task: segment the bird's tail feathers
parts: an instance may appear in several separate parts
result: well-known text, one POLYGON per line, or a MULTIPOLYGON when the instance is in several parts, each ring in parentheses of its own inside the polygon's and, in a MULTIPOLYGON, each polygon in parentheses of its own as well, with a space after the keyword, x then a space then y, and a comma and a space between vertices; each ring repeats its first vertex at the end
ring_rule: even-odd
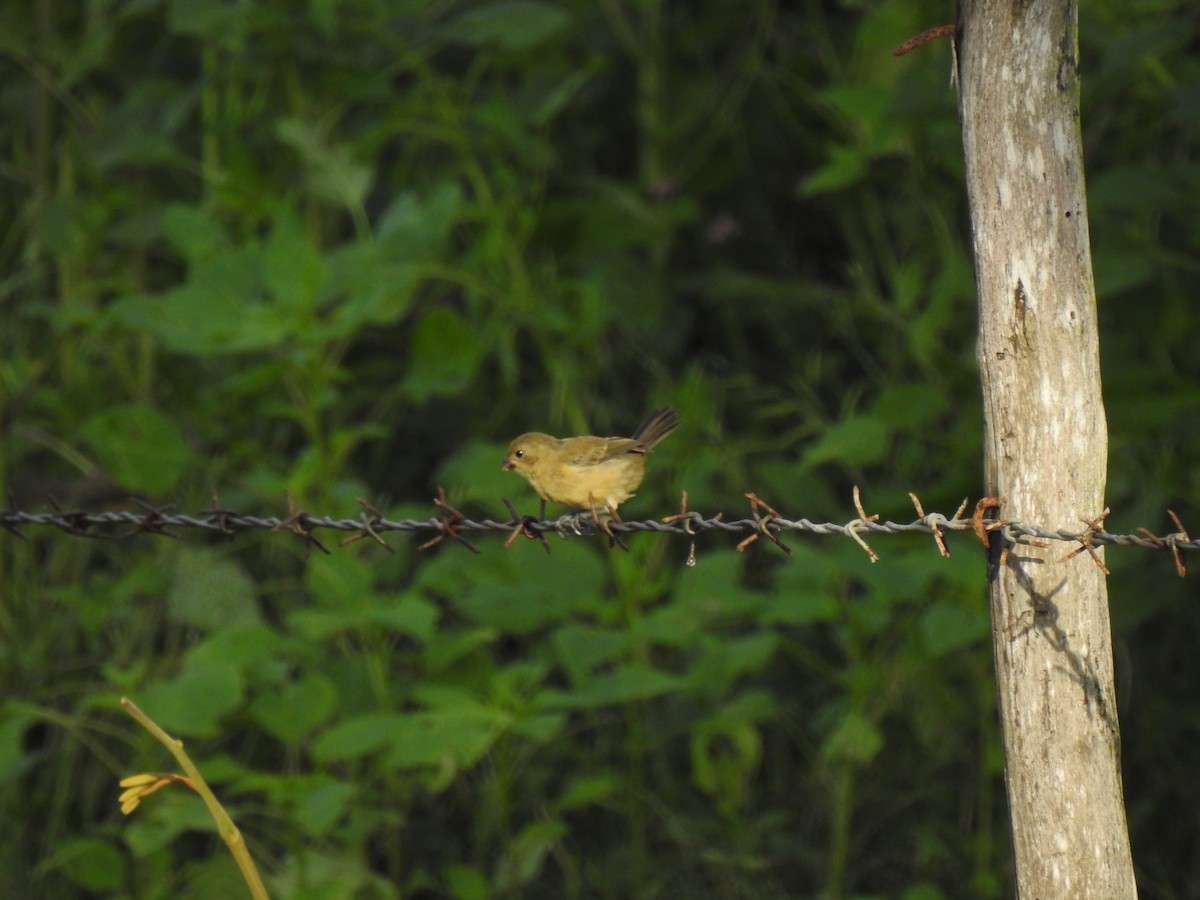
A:
POLYGON ((679 426, 679 417, 677 411, 669 407, 663 407, 651 411, 632 436, 638 442, 640 451, 649 451, 679 426))

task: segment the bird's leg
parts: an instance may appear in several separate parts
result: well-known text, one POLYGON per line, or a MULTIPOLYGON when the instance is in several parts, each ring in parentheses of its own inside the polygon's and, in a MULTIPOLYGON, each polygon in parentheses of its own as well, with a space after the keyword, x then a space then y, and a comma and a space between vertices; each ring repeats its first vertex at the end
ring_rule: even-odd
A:
POLYGON ((592 517, 593 524, 604 529, 609 534, 607 527, 603 525, 599 517, 595 498, 591 492, 588 493, 588 502, 592 517))
POLYGON ((618 535, 613 532, 608 525, 609 521, 615 521, 622 524, 622 520, 618 514, 616 508, 612 505, 608 503, 607 508, 610 518, 606 518, 604 528, 610 539, 610 548, 615 545, 629 553, 629 548, 621 539, 618 535))
POLYGON ((604 505, 604 509, 607 514, 602 521, 599 513, 596 500, 593 494, 589 492, 588 499, 593 522, 596 526, 601 528, 611 535, 606 524, 607 521, 612 520, 622 524, 622 520, 620 517, 615 506, 609 502, 604 505))
POLYGON ((628 552, 629 549, 617 534, 613 532, 610 526, 612 521, 621 523, 622 521, 614 505, 610 503, 605 504, 606 515, 602 518, 599 514, 594 496, 590 492, 588 499, 593 521, 595 525, 603 530, 609 539, 610 547, 619 546, 628 552))

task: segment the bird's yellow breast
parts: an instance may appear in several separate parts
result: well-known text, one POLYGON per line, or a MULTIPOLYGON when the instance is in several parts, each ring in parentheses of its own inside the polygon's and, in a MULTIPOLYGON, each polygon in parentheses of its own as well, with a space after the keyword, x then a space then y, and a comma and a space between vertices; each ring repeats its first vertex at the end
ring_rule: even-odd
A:
POLYGON ((529 473, 527 477, 540 496, 548 501, 578 508, 614 509, 634 495, 645 474, 645 456, 639 453, 626 453, 599 463, 579 465, 565 463, 542 466, 536 473, 529 473))

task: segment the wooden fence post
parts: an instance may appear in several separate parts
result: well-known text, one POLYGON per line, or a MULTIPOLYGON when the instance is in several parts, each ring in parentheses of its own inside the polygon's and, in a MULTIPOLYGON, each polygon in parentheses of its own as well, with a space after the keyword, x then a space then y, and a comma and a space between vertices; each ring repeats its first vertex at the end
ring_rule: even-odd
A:
MULTIPOLYGON (((1076 3, 1072 0, 962 0, 957 38, 958 81, 980 318, 978 351, 985 415, 985 470, 988 492, 1002 498, 1001 517, 1075 530, 1102 513, 1107 459, 1107 428, 1101 393, 1096 305, 1091 263, 1080 127, 1076 3)), ((1122 795, 1119 739, 1103 550, 1064 559, 1064 547, 1017 544, 993 568, 990 587, 994 650, 1019 896, 1033 900, 1135 897, 1136 891, 1122 795)))

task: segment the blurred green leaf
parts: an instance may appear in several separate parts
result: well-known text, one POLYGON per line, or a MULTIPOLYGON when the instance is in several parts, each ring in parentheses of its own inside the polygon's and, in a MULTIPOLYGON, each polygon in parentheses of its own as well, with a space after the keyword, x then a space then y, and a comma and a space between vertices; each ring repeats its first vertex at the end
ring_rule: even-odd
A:
POLYGON ((168 615, 173 622, 212 631, 227 625, 256 624, 260 619, 257 603, 257 587, 235 560, 213 551, 200 548, 181 547, 174 560, 171 586, 168 596, 168 615))
POLYGON ((260 666, 269 667, 272 661, 288 652, 293 645, 289 638, 268 625, 255 622, 251 623, 225 623, 224 627, 192 645, 186 652, 187 664, 215 664, 248 669, 260 666))
POLYGON ((167 850, 179 835, 189 831, 211 834, 213 829, 213 820, 211 814, 200 797, 186 788, 182 790, 165 790, 155 794, 152 801, 143 803, 122 832, 122 836, 129 849, 142 865, 144 860, 167 850))
POLYGON ((470 767, 486 752, 510 720, 501 713, 478 707, 400 714, 375 714, 351 718, 323 733, 313 744, 314 757, 323 762, 350 761, 382 750, 387 766, 401 768, 428 766, 437 767, 452 763, 459 767, 470 767))
POLYGON ((835 146, 829 148, 829 158, 826 163, 804 179, 801 186, 801 196, 811 197, 824 193, 829 193, 844 189, 858 182, 865 176, 868 160, 866 153, 857 146, 835 146))
POLYGON ((499 636, 493 628, 477 628, 464 631, 436 632, 431 635, 424 650, 423 664, 426 671, 434 675, 440 673, 473 654, 481 648, 495 642, 499 636))
POLYGON ((368 560, 352 554, 323 554, 318 558, 312 559, 306 568, 305 579, 307 587, 323 600, 323 605, 348 613, 377 608, 382 605, 373 593, 373 568, 368 560))
POLYGON ((715 689, 728 689, 741 675, 760 671, 769 663, 778 645, 778 639, 774 634, 762 633, 743 637, 723 637, 708 643, 688 674, 689 680, 698 691, 711 691, 715 689))
POLYGON ((134 701, 172 736, 212 737, 220 734, 220 720, 239 706, 243 702, 244 684, 241 672, 235 666, 216 660, 192 661, 173 679, 148 685, 134 701))
POLYGON ((475 377, 483 349, 475 332, 459 314, 444 308, 435 308, 423 316, 416 326, 409 346, 407 375, 403 386, 415 402, 422 403, 436 395, 454 394, 466 387, 475 377))
POLYGON ((370 166, 357 161, 351 148, 347 144, 330 142, 318 128, 297 118, 284 117, 276 123, 275 132, 279 139, 297 152, 305 166, 306 185, 315 196, 352 210, 361 208, 374 179, 374 173, 370 166))
POLYGON ((287 209, 279 213, 263 249, 263 282, 271 296, 295 317, 311 313, 322 290, 330 276, 330 265, 313 245, 297 217, 287 209))
POLYGON ((192 265, 185 285, 160 295, 131 295, 120 298, 109 308, 110 321, 132 331, 148 334, 162 341, 167 349, 192 355, 228 354, 240 351, 268 349, 282 344, 296 326, 285 315, 262 303, 259 253, 256 248, 241 247, 192 265))
POLYGON ((777 584, 762 619, 763 623, 800 626, 835 620, 839 614, 839 608, 833 593, 837 577, 837 562, 817 548, 806 544, 791 543, 795 563, 780 570, 777 576, 777 584))
POLYGON ((887 453, 891 431, 885 421, 872 415, 854 415, 827 428, 805 451, 804 459, 807 466, 835 461, 848 466, 865 465, 880 461, 887 453))
POLYGON ((376 230, 375 240, 389 258, 427 262, 440 256, 444 252, 453 227, 463 214, 465 199, 460 185, 453 181, 443 181, 421 195, 410 190, 400 193, 382 215, 376 230))
POLYGON ((209 213, 197 208, 180 204, 172 204, 164 212, 161 225, 164 236, 184 257, 189 263, 197 263, 213 257, 218 253, 229 249, 229 239, 223 228, 209 213))
POLYGON ((680 676, 634 664, 626 664, 616 667, 613 671, 592 676, 577 689, 571 692, 545 691, 539 699, 540 705, 549 708, 593 709, 645 700, 684 689, 687 683, 680 676))
POLYGON ((834 728, 822 744, 822 752, 830 760, 864 765, 871 762, 884 746, 884 738, 877 726, 866 717, 854 712, 850 712, 841 716, 834 728))
POLYGON ((594 774, 580 775, 574 777, 559 797, 555 806, 563 812, 605 802, 621 791, 621 778, 614 771, 594 774))
POLYGON ((455 900, 486 900, 492 895, 487 878, 476 868, 464 865, 453 865, 446 868, 443 872, 443 876, 450 895, 455 900))
POLYGON ((473 622, 493 627, 504 632, 516 634, 527 634, 560 619, 564 610, 560 599, 542 591, 534 590, 519 584, 482 583, 477 585, 470 592, 454 597, 453 604, 473 622))
POLYGON ((285 743, 294 745, 325 721, 334 711, 338 699, 335 687, 328 679, 317 673, 310 673, 296 681, 283 684, 276 689, 261 693, 250 705, 250 711, 267 732, 285 743))
POLYGON ((419 598, 408 596, 400 602, 374 608, 350 609, 343 611, 297 610, 290 613, 288 617, 289 625, 299 634, 308 639, 319 639, 370 626, 380 626, 407 635, 424 642, 434 637, 438 615, 437 607, 419 598))
POLYGON ((454 40, 473 45, 496 45, 509 50, 525 50, 545 41, 566 26, 570 18, 562 7, 533 0, 496 0, 496 2, 476 3, 447 26, 447 32, 454 40))
POLYGON ((315 742, 313 748, 314 758, 321 762, 357 759, 381 750, 409 725, 407 716, 391 713, 378 713, 351 717, 323 733, 315 742))
POLYGON ((566 825, 560 821, 550 820, 531 823, 524 827, 514 840, 508 843, 498 866, 495 881, 498 890, 504 892, 515 891, 531 883, 539 873, 547 856, 557 847, 567 833, 566 825))
POLYGON ((179 429, 171 419, 152 407, 142 404, 131 404, 108 408, 89 417, 80 427, 80 434, 120 485, 127 490, 157 496, 170 495, 193 461, 193 455, 179 429))
POLYGON ((97 837, 68 840, 58 845, 52 857, 44 863, 47 868, 61 868, 70 880, 81 887, 97 892, 118 890, 124 885, 127 875, 126 858, 108 841, 97 837))
POLYGON ((883 389, 872 407, 872 414, 879 417, 890 429, 912 430, 923 423, 936 420, 946 408, 947 399, 944 393, 932 385, 924 383, 891 386, 883 389))
POLYGON ((920 624, 921 632, 926 645, 933 656, 938 657, 962 648, 984 642, 990 631, 990 620, 985 606, 970 610, 954 605, 939 603, 925 610, 922 614, 920 624))
POLYGON ((546 744, 562 736, 568 725, 568 716, 563 713, 550 713, 546 714, 529 714, 513 720, 510 727, 511 733, 526 739, 535 744, 546 744))
POLYGON ((417 597, 407 596, 401 602, 382 609, 370 611, 367 615, 368 620, 410 636, 419 641, 428 641, 433 635, 437 626, 439 611, 436 606, 417 597))
POLYGON ((352 809, 355 797, 355 787, 348 781, 325 777, 299 798, 298 806, 299 820, 308 834, 319 837, 327 834, 341 818, 352 809))
POLYGON ((619 659, 628 651, 629 639, 623 632, 581 624, 569 623, 556 629, 552 638, 552 644, 559 662, 566 670, 575 685, 582 684, 597 666, 619 659))
POLYGON ((749 780, 760 763, 762 752, 762 742, 758 728, 752 723, 736 717, 719 715, 700 723, 693 733, 691 745, 692 778, 698 788, 716 799, 718 807, 727 815, 731 815, 744 803, 749 780))

